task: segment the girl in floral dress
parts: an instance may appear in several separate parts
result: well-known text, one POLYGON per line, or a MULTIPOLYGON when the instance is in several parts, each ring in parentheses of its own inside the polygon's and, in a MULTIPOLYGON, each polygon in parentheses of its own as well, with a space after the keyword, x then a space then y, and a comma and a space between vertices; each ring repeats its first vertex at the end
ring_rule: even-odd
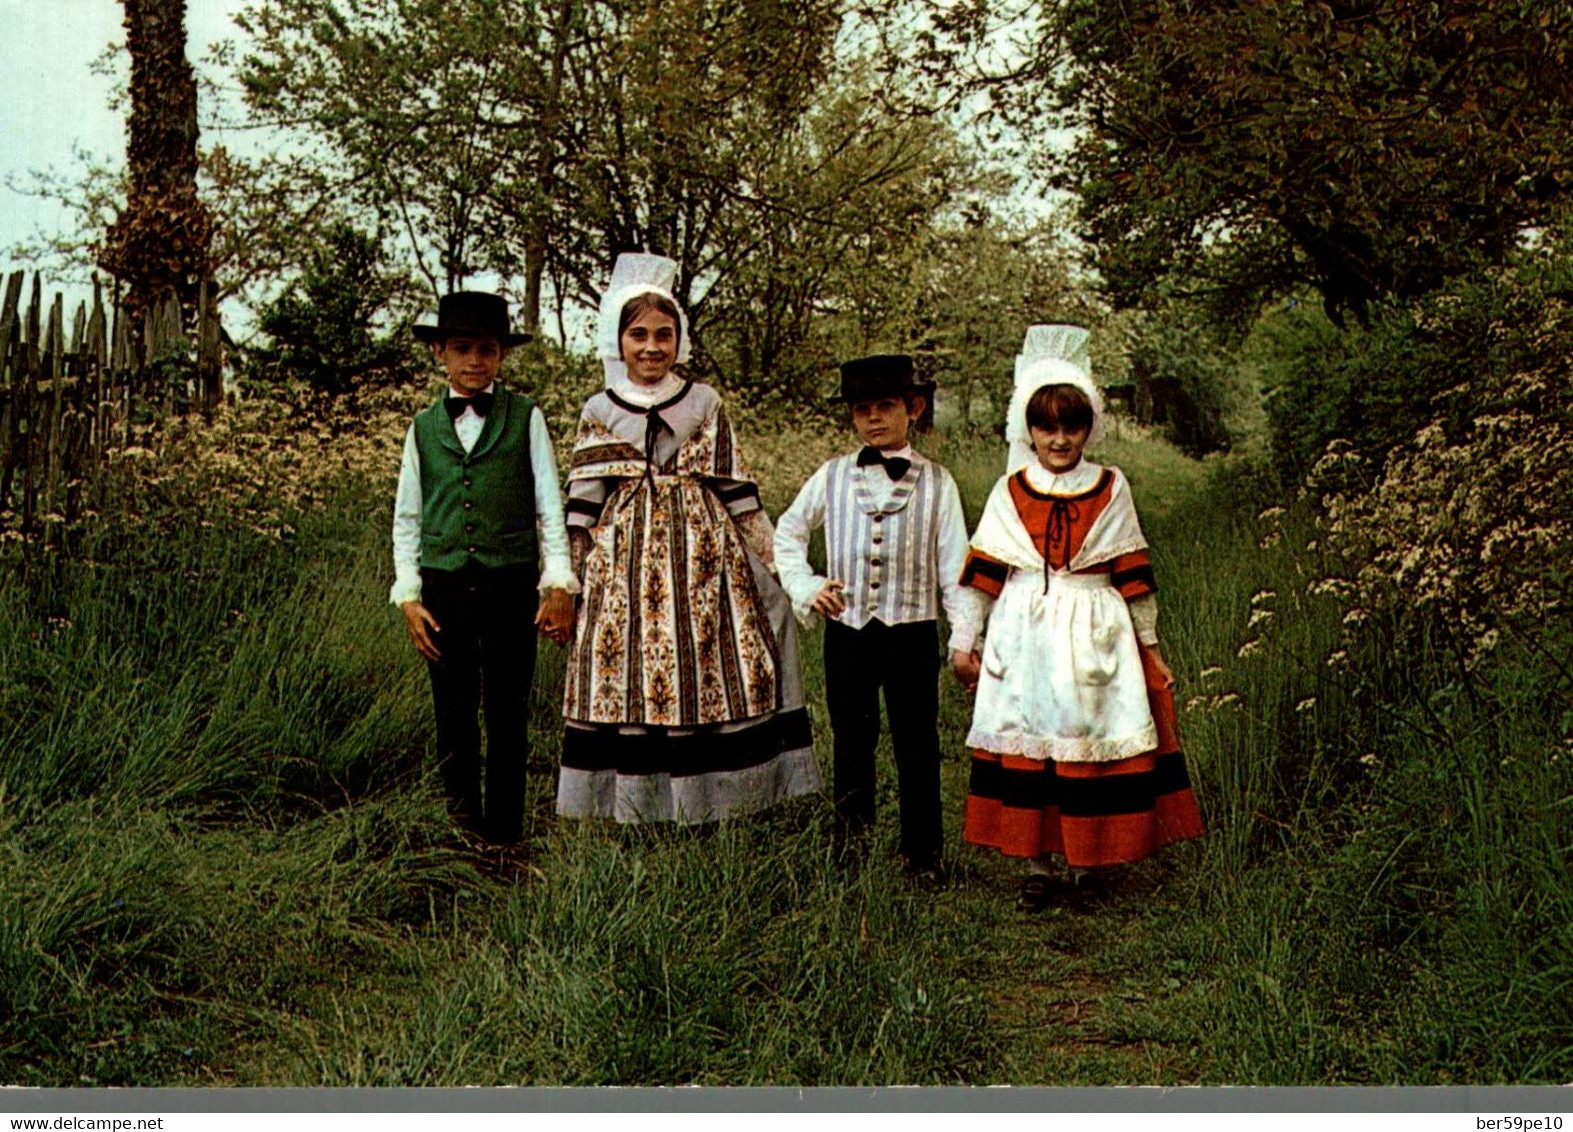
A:
POLYGON ((612 817, 621 822, 705 822, 762 809, 789 797, 819 790, 820 778, 800 683, 795 630, 788 599, 772 575, 773 532, 717 391, 674 370, 689 354, 687 319, 671 294, 677 265, 661 256, 621 255, 601 306, 598 342, 607 385, 584 406, 568 478, 567 522, 583 593, 573 630, 564 697, 565 733, 557 805, 563 815, 612 817))

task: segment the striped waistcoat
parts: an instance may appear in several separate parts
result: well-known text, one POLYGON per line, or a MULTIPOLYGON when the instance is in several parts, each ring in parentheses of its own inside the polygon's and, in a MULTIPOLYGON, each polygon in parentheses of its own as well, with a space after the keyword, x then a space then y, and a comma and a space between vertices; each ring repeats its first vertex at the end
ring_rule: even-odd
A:
MULTIPOLYGON (((942 469, 916 452, 911 467, 892 489, 889 500, 877 509, 864 484, 866 475, 858 472, 855 453, 831 461, 826 483, 825 531, 828 575, 845 582, 848 607, 838 620, 852 628, 862 628, 873 618, 890 625, 938 619, 937 543, 942 469)), ((871 474, 884 475, 883 469, 873 468, 871 474)))

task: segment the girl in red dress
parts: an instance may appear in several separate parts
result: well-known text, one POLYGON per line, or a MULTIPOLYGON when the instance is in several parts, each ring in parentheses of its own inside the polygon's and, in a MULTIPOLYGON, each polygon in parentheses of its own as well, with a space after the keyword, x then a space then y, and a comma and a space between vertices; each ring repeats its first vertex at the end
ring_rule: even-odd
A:
POLYGON ((1192 793, 1175 726, 1172 674, 1163 658, 1157 635, 1156 584, 1128 483, 1120 471, 1083 460, 1083 449, 1100 434, 1102 407, 1086 356, 1087 330, 1068 326, 1032 326, 1020 358, 1007 431, 1012 451, 1007 474, 994 487, 973 540, 961 580, 994 600, 980 657, 975 712, 967 743, 974 749, 963 839, 1030 862, 1019 905, 1033 912, 1047 906, 1055 892, 1053 857, 1064 858, 1078 896, 1101 891, 1101 869, 1144 858, 1170 842, 1198 836, 1204 827, 1192 793))

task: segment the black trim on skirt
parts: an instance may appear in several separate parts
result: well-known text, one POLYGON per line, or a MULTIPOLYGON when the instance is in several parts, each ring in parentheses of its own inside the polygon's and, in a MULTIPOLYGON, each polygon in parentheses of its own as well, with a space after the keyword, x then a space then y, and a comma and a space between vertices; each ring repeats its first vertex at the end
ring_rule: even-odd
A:
POLYGON ((754 725, 724 732, 711 728, 701 728, 673 737, 667 728, 649 727, 644 733, 620 734, 617 725, 569 726, 565 729, 561 760, 564 769, 593 773, 610 770, 622 775, 639 776, 662 774, 678 777, 737 772, 770 762, 785 752, 812 746, 811 724, 805 707, 767 716, 754 725))
POLYGON ((1156 756, 1154 769, 1146 772, 1114 774, 1092 778, 1066 777, 1058 774, 1053 760, 1047 761, 1043 770, 1009 770, 997 761, 978 757, 972 759, 969 793, 1010 808, 1036 810, 1057 807, 1063 817, 1091 817, 1144 812, 1154 808, 1157 798, 1191 788, 1182 753, 1177 751, 1156 756))

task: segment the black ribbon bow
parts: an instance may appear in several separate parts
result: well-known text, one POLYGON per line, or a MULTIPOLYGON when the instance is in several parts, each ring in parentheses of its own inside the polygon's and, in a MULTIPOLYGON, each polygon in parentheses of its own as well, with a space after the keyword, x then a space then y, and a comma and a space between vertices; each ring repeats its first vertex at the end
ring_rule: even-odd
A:
POLYGON ((645 481, 654 491, 655 484, 654 477, 656 467, 655 452, 662 430, 672 432, 671 428, 660 415, 659 407, 651 407, 645 411, 646 425, 644 449, 645 462, 645 481))
POLYGON ((1063 556, 1068 567, 1070 559, 1071 536, 1071 524, 1080 519, 1080 507, 1075 503, 1063 498, 1056 498, 1051 502, 1044 542, 1044 593, 1048 591, 1054 549, 1058 546, 1063 548, 1063 556))
POLYGON ((455 421, 462 415, 466 407, 473 408, 476 414, 484 418, 489 414, 495 402, 495 393, 481 392, 468 397, 448 396, 444 403, 450 418, 455 421))
POLYGON ((872 446, 865 446, 860 452, 857 459, 857 465, 861 467, 879 464, 883 466, 890 480, 895 481, 900 479, 908 472, 912 462, 906 458, 894 457, 887 457, 878 449, 872 446))

